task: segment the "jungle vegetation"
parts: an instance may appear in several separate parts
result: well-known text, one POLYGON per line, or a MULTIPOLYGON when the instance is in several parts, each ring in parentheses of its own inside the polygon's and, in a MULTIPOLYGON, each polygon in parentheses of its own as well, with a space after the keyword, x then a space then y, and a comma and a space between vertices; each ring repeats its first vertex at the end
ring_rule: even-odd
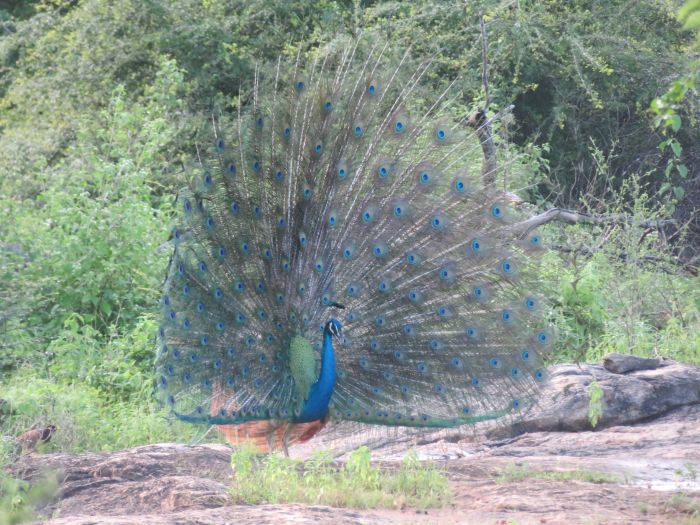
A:
POLYGON ((1 434, 15 436, 33 425, 61 422, 49 450, 108 450, 167 440, 191 441, 205 430, 174 423, 153 400, 151 375, 161 287, 169 255, 166 245, 174 214, 174 195, 183 184, 181 160, 189 151, 202 115, 210 108, 237 109, 239 88, 249 83, 255 67, 272 67, 280 57, 310 56, 319 46, 332 46, 341 35, 378 35, 417 62, 431 56, 437 67, 425 86, 440 86, 456 79, 462 96, 454 102, 455 115, 463 117, 488 102, 490 113, 514 106, 494 127, 503 184, 515 188, 536 214, 557 207, 602 220, 548 223, 544 231, 552 246, 541 277, 558 337, 553 362, 598 360, 610 350, 700 364, 700 289, 697 273, 700 251, 700 128, 698 98, 698 50, 691 9, 678 17, 682 2, 670 0, 486 0, 464 1, 254 0, 32 0, 0 3, 0 286, 0 395, 12 408, 0 414, 1 434), (482 16, 488 36, 489 94, 482 83, 482 16))

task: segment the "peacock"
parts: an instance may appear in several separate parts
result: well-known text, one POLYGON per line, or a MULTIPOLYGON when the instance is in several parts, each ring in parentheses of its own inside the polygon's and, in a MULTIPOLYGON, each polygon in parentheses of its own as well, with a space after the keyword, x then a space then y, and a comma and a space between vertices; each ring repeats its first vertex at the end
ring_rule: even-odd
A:
POLYGON ((339 50, 320 51, 305 62, 300 54, 288 64, 281 59, 268 75, 256 69, 249 88, 242 88, 235 114, 211 117, 207 135, 183 164, 188 186, 178 193, 179 223, 172 231, 173 252, 165 282, 156 356, 156 395, 182 421, 223 426, 229 438, 250 436, 267 439, 267 448, 309 438, 329 420, 342 420, 386 426, 449 427, 494 419, 509 422, 535 401, 545 376, 543 356, 553 343, 536 279, 542 246, 541 234, 519 228, 523 215, 512 194, 496 189, 493 174, 483 178, 474 159, 488 121, 482 113, 475 130, 451 115, 450 88, 438 93, 425 88, 432 61, 416 66, 407 53, 394 59, 384 45, 365 50, 356 43, 339 50))

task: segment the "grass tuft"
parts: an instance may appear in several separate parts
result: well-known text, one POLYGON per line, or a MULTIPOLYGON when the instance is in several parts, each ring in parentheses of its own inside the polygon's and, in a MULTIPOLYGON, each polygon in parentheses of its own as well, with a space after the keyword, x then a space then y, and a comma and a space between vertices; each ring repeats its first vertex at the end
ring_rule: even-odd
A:
POLYGON ((414 507, 418 508, 443 507, 452 501, 452 492, 445 472, 433 464, 420 462, 415 451, 407 453, 401 466, 395 471, 387 472, 372 465, 369 450, 365 445, 352 452, 344 465, 335 464, 329 452, 319 451, 306 461, 293 460, 277 454, 261 456, 255 449, 244 446, 232 455, 231 462, 235 477, 231 492, 236 502, 249 504, 293 502, 355 508, 393 508, 414 507))

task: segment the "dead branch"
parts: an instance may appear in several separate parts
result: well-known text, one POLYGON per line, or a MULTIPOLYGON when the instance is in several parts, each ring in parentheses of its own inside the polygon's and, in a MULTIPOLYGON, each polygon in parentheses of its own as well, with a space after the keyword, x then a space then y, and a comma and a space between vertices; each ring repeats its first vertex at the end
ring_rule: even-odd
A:
POLYGON ((496 157, 496 151, 492 136, 491 122, 486 119, 486 115, 484 111, 480 109, 468 117, 467 124, 474 128, 482 148, 484 159, 482 167, 482 180, 486 188, 494 188, 496 181, 497 168, 496 157))
POLYGON ((649 219, 637 220, 625 214, 603 215, 597 216, 559 208, 553 208, 514 225, 514 229, 525 234, 542 225, 554 221, 563 222, 569 224, 577 224, 582 223, 602 225, 613 224, 623 224, 634 225, 643 228, 653 228, 658 229, 668 225, 678 226, 677 220, 671 219, 649 219))
POLYGON ((491 102, 489 92, 489 80, 488 57, 488 44, 486 27, 483 15, 480 18, 480 23, 482 42, 482 82, 484 90, 485 100, 483 111, 487 112, 491 102))
POLYGON ((480 20, 482 43, 482 81, 485 99, 484 107, 471 114, 466 121, 469 126, 473 128, 481 144, 483 152, 484 160, 482 168, 482 180, 486 188, 494 188, 496 181, 497 168, 496 157, 496 151, 492 136, 492 132, 491 121, 486 117, 486 113, 490 105, 489 84, 488 55, 488 45, 486 29, 484 18, 482 15, 480 20))

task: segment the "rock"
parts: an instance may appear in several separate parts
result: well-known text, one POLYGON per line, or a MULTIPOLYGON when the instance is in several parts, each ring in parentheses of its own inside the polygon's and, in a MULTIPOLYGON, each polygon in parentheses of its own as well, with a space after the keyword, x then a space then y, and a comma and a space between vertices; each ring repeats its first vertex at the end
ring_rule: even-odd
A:
POLYGON ((62 516, 82 514, 121 514, 126 510, 136 513, 154 511, 174 512, 192 508, 219 507, 230 503, 227 487, 231 482, 230 449, 222 445, 189 446, 168 443, 159 445, 151 445, 110 453, 64 454, 48 454, 40 456, 23 456, 13 467, 14 474, 33 483, 43 478, 47 470, 57 472, 60 484, 59 501, 52 510, 62 516))
MULTIPOLYGON (((660 416, 678 407, 700 403, 700 368, 671 361, 657 363, 656 368, 648 368, 650 363, 644 363, 643 368, 625 373, 611 372, 599 364, 574 365, 570 364, 557 365, 550 368, 550 381, 537 407, 511 428, 513 433, 544 431, 576 431, 592 429, 588 414, 590 399, 588 388, 595 380, 603 391, 602 414, 595 428, 603 428, 615 425, 627 425, 660 416)), ((613 363, 640 363, 635 361, 611 359, 613 363)))
POLYGON ((672 363, 672 361, 661 358, 645 358, 617 353, 611 353, 604 356, 603 365, 605 369, 612 373, 621 374, 625 374, 632 371, 647 370, 659 368, 672 363))
POLYGON ((53 519, 46 523, 53 525, 131 525, 239 525, 320 524, 347 525, 374 524, 380 522, 378 516, 371 512, 362 513, 352 510, 327 507, 292 504, 288 505, 258 505, 254 506, 242 505, 203 509, 194 509, 172 513, 153 513, 110 515, 101 515, 96 517, 91 515, 73 515, 69 517, 53 519))
MULTIPOLYGON (((452 429, 433 430, 399 429, 349 423, 342 423, 328 426, 317 435, 317 440, 310 443, 312 448, 319 440, 342 455, 361 445, 367 445, 373 451, 383 450, 387 455, 396 454, 407 447, 437 442, 456 443, 468 438, 477 440, 484 436, 492 440, 509 439, 526 432, 552 432, 593 430, 589 417, 589 387, 595 380, 602 390, 602 413, 595 428, 597 430, 617 425, 628 425, 662 416, 676 408, 700 403, 700 367, 664 360, 656 368, 633 371, 623 375, 609 371, 599 364, 562 364, 548 368, 549 379, 537 404, 522 415, 520 419, 505 426, 499 422, 488 422, 452 429)), ((311 450, 307 447, 299 446, 302 451, 311 450)))
POLYGON ((393 469, 409 448, 415 447, 420 457, 434 459, 446 470, 456 496, 452 507, 430 510, 427 515, 412 509, 357 510, 295 504, 275 505, 233 505, 228 489, 234 481, 230 466, 230 447, 216 444, 192 446, 173 444, 150 445, 112 453, 23 455, 11 468, 11 474, 36 484, 49 471, 58 472, 59 490, 55 501, 42 511, 50 525, 124 524, 155 525, 171 524, 284 523, 334 524, 359 523, 542 523, 589 523, 592 516, 601 523, 680 523, 700 510, 700 377, 700 368, 672 362, 660 362, 656 368, 628 370, 625 374, 613 373, 599 364, 554 366, 550 370, 551 379, 540 404, 517 423, 518 436, 492 423, 476 429, 464 428, 431 431, 339 424, 328 426, 307 444, 292 448, 292 456, 306 456, 315 449, 332 447, 339 455, 362 444, 369 444, 374 459, 393 469), (588 387, 595 379, 603 390, 603 412, 599 425, 592 431, 588 419, 588 387))

